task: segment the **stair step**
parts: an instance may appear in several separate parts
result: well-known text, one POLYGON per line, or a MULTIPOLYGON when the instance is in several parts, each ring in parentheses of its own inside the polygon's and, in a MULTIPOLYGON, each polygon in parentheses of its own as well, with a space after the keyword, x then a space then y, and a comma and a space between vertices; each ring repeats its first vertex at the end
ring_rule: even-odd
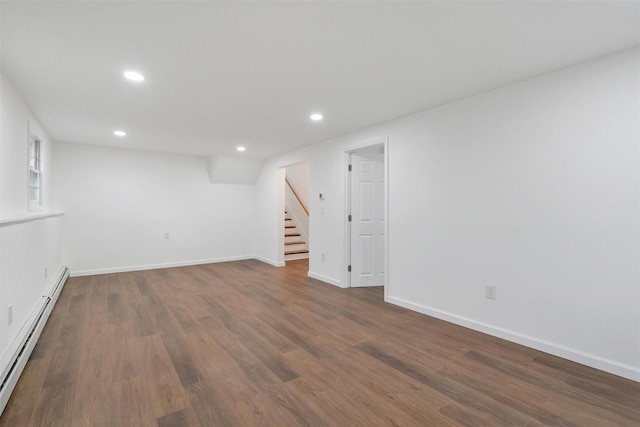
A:
POLYGON ((292 229, 297 227, 294 225, 285 225, 286 230, 287 229, 292 229))
POLYGON ((299 233, 286 233, 285 232, 284 237, 298 237, 302 235, 299 233))
POLYGON ((288 241, 290 242, 285 242, 285 245, 290 245, 305 244, 305 242, 303 241, 288 241))
POLYGON ((285 257, 286 255, 301 254, 308 253, 309 251, 305 249, 303 250, 285 251, 285 257))

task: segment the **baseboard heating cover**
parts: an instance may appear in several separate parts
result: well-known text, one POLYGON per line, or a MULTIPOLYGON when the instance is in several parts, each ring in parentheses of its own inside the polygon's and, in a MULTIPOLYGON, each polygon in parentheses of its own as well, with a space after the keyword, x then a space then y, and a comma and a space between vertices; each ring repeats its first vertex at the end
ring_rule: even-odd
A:
POLYGON ((2 375, 0 378, 0 414, 1 416, 7 404, 13 390, 33 350, 55 304, 69 275, 69 269, 66 267, 61 267, 56 278, 48 287, 18 335, 18 344, 9 359, 2 366, 2 375))

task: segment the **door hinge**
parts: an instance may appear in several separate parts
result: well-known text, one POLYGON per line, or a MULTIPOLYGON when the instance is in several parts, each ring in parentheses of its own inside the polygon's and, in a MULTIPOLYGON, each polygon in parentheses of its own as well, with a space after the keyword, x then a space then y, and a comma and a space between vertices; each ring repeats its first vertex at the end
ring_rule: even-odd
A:
POLYGON ((352 220, 352 216, 350 213, 348 216, 348 221, 351 222, 352 220))
POLYGON ((352 271, 352 266, 350 265, 349 264, 347 269, 349 273, 350 272, 352 271))
POLYGON ((352 166, 350 163, 348 166, 348 171, 352 172, 350 171, 352 171, 352 166))

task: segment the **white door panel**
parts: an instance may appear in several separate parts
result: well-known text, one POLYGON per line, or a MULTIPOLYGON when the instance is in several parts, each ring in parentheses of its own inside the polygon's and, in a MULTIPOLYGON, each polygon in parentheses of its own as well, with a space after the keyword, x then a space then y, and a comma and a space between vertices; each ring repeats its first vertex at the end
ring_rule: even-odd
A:
POLYGON ((355 287, 366 286, 384 286, 384 245, 385 241, 384 188, 384 164, 381 159, 364 157, 352 152, 351 157, 352 172, 351 177, 351 213, 352 217, 351 228, 351 286, 355 287))

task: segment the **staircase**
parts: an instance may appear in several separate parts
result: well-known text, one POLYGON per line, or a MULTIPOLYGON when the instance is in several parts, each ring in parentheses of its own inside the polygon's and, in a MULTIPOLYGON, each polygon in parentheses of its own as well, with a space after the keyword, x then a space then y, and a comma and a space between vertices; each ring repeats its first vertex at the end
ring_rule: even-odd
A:
POLYGON ((309 253, 307 243, 299 231, 295 221, 289 216, 287 211, 285 211, 284 241, 285 249, 284 256, 285 262, 300 259, 306 259, 309 257, 309 253))

